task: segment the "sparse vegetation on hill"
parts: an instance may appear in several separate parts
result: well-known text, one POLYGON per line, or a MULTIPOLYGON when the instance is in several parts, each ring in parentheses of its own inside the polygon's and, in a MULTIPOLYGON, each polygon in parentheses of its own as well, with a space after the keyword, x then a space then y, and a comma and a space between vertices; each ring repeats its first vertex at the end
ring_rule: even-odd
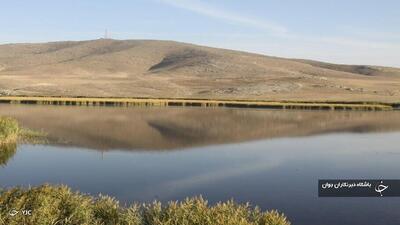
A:
POLYGON ((193 198, 189 198, 181 202, 171 202, 164 204, 157 202, 149 204, 134 204, 129 207, 121 207, 117 200, 107 196, 100 196, 96 198, 76 192, 72 192, 67 186, 54 186, 44 185, 42 186, 29 189, 15 188, 8 190, 2 192, 0 196, 0 224, 3 225, 36 225, 40 224, 47 225, 154 225, 290 225, 286 217, 276 211, 263 212, 258 208, 253 208, 246 204, 238 204, 232 201, 221 203, 211 206, 201 197, 193 198), (18 214, 12 218, 8 214, 12 209, 27 209, 32 210, 32 216, 25 216, 18 214))

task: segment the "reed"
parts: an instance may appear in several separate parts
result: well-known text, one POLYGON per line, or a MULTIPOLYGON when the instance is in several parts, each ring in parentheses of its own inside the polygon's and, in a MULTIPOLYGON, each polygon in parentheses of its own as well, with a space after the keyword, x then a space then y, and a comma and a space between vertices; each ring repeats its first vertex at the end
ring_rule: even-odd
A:
POLYGON ((0 145, 8 144, 11 143, 16 142, 18 138, 20 133, 20 129, 19 125, 17 121, 11 118, 7 117, 0 117, 0 145))
POLYGON ((250 100, 209 99, 192 99, 170 98, 110 98, 88 97, 42 97, 20 96, 0 96, 0 103, 29 104, 54 105, 66 105, 89 106, 163 106, 201 107, 222 107, 245 108, 285 109, 325 110, 361 110, 365 111, 378 110, 392 110, 397 107, 395 103, 363 102, 318 102, 274 101, 250 100))
MULTIPOLYGON (((42 132, 35 131, 21 127, 18 122, 14 119, 9 117, 0 117, 0 147, 2 146, 6 146, 10 144, 14 144, 18 142, 27 142, 35 144, 36 143, 41 143, 45 142, 45 136, 47 135, 42 132)), ((3 148, 0 148, 0 152, 1 150, 3 148)))
POLYGON ((164 204, 158 202, 154 202, 150 204, 142 204, 136 203, 128 207, 124 207, 120 206, 119 202, 110 197, 101 195, 95 198, 78 192, 72 192, 67 186, 58 186, 45 185, 28 189, 16 188, 4 191, 0 195, 0 224, 15 225, 25 224, 26 225, 36 225, 40 224, 57 225, 141 225, 290 225, 286 217, 276 211, 269 211, 265 212, 256 207, 252 207, 248 204, 238 204, 232 201, 210 205, 201 197, 189 198, 180 202, 171 202, 164 204), (13 217, 8 216, 9 212, 14 209, 27 209, 32 210, 32 216, 24 216, 20 213, 13 217))

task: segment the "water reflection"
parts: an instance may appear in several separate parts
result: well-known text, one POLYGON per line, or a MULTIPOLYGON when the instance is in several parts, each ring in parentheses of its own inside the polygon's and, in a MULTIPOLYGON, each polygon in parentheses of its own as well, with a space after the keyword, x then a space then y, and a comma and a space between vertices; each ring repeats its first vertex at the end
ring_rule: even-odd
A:
POLYGON ((20 145, 16 154, 16 145, 8 146, 0 151, 0 187, 39 185, 45 183, 69 185, 75 190, 94 195, 103 194, 114 196, 123 203, 130 203, 134 201, 179 200, 189 196, 202 195, 212 203, 233 198, 240 202, 250 202, 265 209, 278 209, 286 213, 293 223, 301 225, 316 224, 332 225, 341 224, 400 225, 398 213, 400 207, 396 198, 317 198, 317 179, 341 178, 346 179, 399 179, 400 159, 399 140, 400 132, 400 112, 348 112, 214 109, 192 108, 114 108, 6 105, 0 105, 0 114, 15 117, 25 127, 47 133, 51 145, 20 145), (101 155, 91 149, 103 151, 117 149, 129 151, 110 151, 101 155), (186 151, 164 151, 179 148, 186 151))
POLYGON ((193 148, 182 151, 140 152, 118 151, 105 152, 103 159, 99 153, 88 149, 43 145, 20 145, 14 159, 4 168, 0 168, 0 187, 39 185, 44 183, 59 184, 66 184, 74 189, 96 196, 101 193, 116 197, 122 204, 137 201, 141 202, 181 200, 189 196, 203 195, 212 204, 219 201, 225 201, 233 198, 240 202, 248 202, 266 209, 278 209, 286 214, 295 225, 321 224, 326 225, 348 224, 361 225, 400 225, 398 198, 318 198, 317 184, 319 179, 399 179, 400 162, 400 150, 398 146, 400 132, 396 133, 348 134, 334 134, 297 138, 284 138, 243 143, 193 148))
POLYGON ((400 112, 343 112, 321 111, 292 111, 272 110, 189 108, 125 108, 41 106, 29 105, 0 105, 0 115, 8 115, 16 118, 26 127, 35 130, 41 130, 49 134, 49 140, 54 144, 81 147, 100 150, 122 149, 131 150, 161 150, 241 142, 282 137, 308 136, 325 133, 350 132, 356 133, 371 132, 400 131, 400 112))
POLYGON ((16 143, 11 143, 9 144, 0 144, 0 165, 1 167, 5 167, 10 159, 16 154, 17 147, 16 143))

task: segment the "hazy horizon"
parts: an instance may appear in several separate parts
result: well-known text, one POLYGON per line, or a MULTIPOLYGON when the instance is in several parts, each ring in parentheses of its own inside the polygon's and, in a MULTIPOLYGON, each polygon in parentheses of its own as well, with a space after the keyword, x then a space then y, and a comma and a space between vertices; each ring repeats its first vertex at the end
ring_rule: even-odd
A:
POLYGON ((109 38, 118 39, 137 39, 170 40, 214 47, 245 51, 280 57, 309 59, 342 64, 356 64, 400 67, 400 32, 397 26, 400 22, 397 10, 400 6, 400 2, 392 0, 378 1, 348 1, 323 2, 312 0, 282 4, 277 1, 265 1, 257 0, 249 2, 230 1, 166 0, 141 0, 129 1, 119 0, 111 2, 102 0, 94 2, 70 1, 59 1, 41 0, 33 2, 4 1, 3 6, 4 11, 0 16, 0 24, 3 28, 0 38, 0 44, 92 40, 104 37, 104 33, 107 28, 109 38))

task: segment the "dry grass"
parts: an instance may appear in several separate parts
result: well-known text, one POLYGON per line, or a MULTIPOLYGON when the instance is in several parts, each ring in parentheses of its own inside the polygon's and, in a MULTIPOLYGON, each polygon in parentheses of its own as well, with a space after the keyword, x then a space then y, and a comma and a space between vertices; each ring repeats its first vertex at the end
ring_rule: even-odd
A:
POLYGON ((47 225, 138 225, 290 225, 285 216, 275 211, 263 212, 258 207, 254 208, 247 204, 238 204, 232 201, 221 203, 211 206, 207 201, 200 197, 193 198, 189 198, 181 202, 170 202, 166 204, 162 204, 159 202, 154 202, 150 204, 134 204, 129 207, 121 207, 117 200, 107 196, 100 196, 96 198, 76 192, 72 192, 67 186, 55 186, 43 185, 43 186, 27 189, 15 188, 3 192, 0 196, 0 225, 36 225, 40 224, 47 225), (12 209, 29 209, 33 210, 33 216, 23 216, 20 214, 14 217, 7 216, 12 209))
POLYGON ((212 107, 225 107, 248 108, 267 108, 290 109, 303 109, 326 110, 393 110, 392 104, 371 102, 292 102, 285 101, 280 102, 268 101, 242 100, 223 100, 201 99, 162 98, 112 98, 68 97, 46 97, 10 96, 4 97, 0 97, 0 102, 7 103, 37 104, 50 105, 86 105, 109 106, 189 106, 212 107))
POLYGON ((8 117, 0 117, 0 146, 17 143, 18 141, 25 142, 35 143, 38 142, 43 142, 46 135, 44 133, 35 131, 29 129, 21 128, 16 120, 12 118, 8 117))
POLYGON ((45 141, 45 134, 27 129, 21 128, 16 120, 12 118, 8 117, 0 117, 0 166, 5 166, 10 159, 15 155, 17 147, 17 142, 41 143, 45 141))
POLYGON ((0 145, 12 143, 17 141, 20 134, 21 129, 20 128, 17 121, 11 118, 7 117, 0 117, 0 145))

